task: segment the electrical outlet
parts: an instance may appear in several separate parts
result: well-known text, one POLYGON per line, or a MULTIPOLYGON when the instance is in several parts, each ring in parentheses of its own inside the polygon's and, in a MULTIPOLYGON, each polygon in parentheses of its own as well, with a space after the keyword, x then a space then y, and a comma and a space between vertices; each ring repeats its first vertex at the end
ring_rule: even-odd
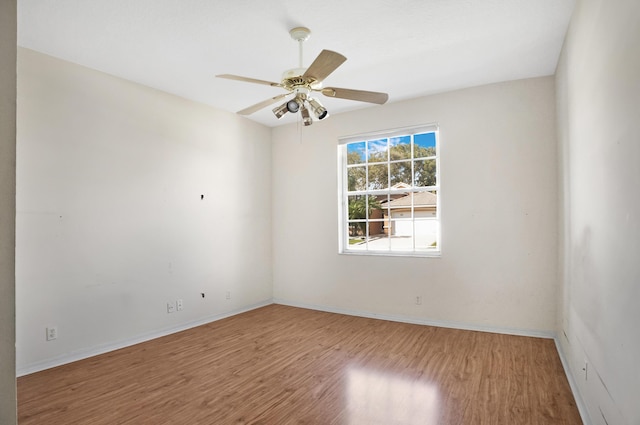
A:
POLYGON ((176 302, 176 307, 177 311, 182 311, 183 309, 183 301, 182 299, 178 299, 176 302))
POLYGON ((57 339, 58 333, 57 327, 53 326, 54 327, 47 327, 46 330, 46 339, 47 341, 51 341, 57 339))
POLYGON ((417 305, 421 305, 422 303, 422 296, 416 296, 415 299, 415 304, 417 305))
POLYGON ((167 302, 167 313, 174 313, 175 311, 176 306, 175 305, 173 302, 167 302))
POLYGON ((228 291, 226 293, 226 299, 229 300, 231 299, 231 293, 232 292, 228 291))

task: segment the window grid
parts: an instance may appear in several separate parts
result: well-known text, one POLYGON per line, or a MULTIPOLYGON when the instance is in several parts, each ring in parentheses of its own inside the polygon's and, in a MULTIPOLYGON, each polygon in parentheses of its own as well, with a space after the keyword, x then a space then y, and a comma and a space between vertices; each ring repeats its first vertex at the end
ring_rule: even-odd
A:
POLYGON ((399 132, 383 138, 357 140, 348 142, 341 146, 343 157, 342 212, 341 252, 354 253, 409 255, 432 255, 440 253, 439 168, 439 147, 437 130, 414 134, 403 134, 399 132), (397 163, 396 173, 403 163, 410 164, 410 178, 392 185, 395 180, 393 166, 397 163), (386 182, 371 181, 372 174, 371 167, 386 166, 386 182), (396 159, 392 159, 392 148, 408 143, 410 154, 396 159), (423 193, 432 193, 432 208, 425 208, 425 204, 417 204, 416 197, 423 193), (364 217, 356 217, 350 208, 363 197, 364 204, 364 217), (349 156, 349 145, 360 145, 364 147, 358 161, 349 156), (433 143, 427 149, 416 141, 416 136, 424 136, 432 134, 433 143), (385 155, 374 156, 370 148, 373 143, 379 148, 384 139, 385 155), (431 178, 430 185, 420 186, 418 171, 431 178), (424 246, 424 237, 425 229, 430 229, 430 237, 434 242, 424 246), (402 197, 408 198, 408 204, 395 206, 390 203, 402 197), (364 172, 364 188, 356 182, 357 173, 364 172), (404 237, 403 243, 399 243, 405 234, 398 231, 399 226, 404 233, 410 229, 408 238, 404 237), (418 161, 423 168, 416 170, 418 161), (374 215, 376 210, 380 211, 381 216, 374 215), (350 177, 354 178, 353 186, 350 177), (431 173, 428 166, 433 168, 431 173))

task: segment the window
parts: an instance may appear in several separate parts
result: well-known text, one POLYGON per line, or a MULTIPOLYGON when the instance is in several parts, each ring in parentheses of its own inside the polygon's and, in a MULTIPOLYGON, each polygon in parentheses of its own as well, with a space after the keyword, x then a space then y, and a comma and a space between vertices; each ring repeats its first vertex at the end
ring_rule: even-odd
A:
POLYGON ((340 167, 340 253, 358 253, 400 255, 440 255, 439 179, 438 128, 432 125, 373 134, 347 137, 340 140, 339 153, 340 167))

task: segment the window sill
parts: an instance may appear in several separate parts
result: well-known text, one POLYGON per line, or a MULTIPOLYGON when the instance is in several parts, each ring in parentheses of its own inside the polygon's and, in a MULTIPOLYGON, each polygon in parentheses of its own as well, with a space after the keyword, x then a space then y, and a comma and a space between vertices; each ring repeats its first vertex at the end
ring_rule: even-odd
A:
POLYGON ((338 251, 339 255, 368 256, 401 257, 405 257, 428 258, 442 258, 442 251, 422 252, 388 251, 362 251, 344 250, 342 251, 338 251))

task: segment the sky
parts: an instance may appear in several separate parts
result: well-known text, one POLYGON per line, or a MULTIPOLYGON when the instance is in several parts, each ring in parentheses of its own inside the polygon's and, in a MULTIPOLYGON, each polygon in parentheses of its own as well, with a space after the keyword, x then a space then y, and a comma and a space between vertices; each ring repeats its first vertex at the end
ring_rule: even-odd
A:
MULTIPOLYGON (((347 153, 358 152, 363 164, 365 162, 367 147, 369 155, 380 152, 386 151, 388 145, 393 146, 411 143, 411 136, 409 135, 397 137, 371 140, 367 141, 347 143, 347 153)), ((414 135, 414 144, 423 148, 436 147, 436 137, 435 132, 429 132, 414 135)))

